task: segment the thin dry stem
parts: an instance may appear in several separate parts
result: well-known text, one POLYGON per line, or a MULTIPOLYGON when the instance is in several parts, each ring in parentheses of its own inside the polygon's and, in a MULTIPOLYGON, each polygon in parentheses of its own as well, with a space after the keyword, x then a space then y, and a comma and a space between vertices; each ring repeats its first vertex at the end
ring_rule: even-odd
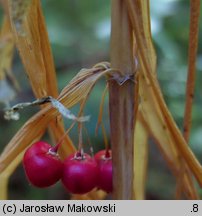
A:
MULTIPOLYGON (((183 135, 188 145, 189 142, 191 128, 192 118, 192 108, 194 96, 195 79, 196 75, 196 62, 198 45, 198 41, 200 10, 200 0, 191 0, 190 3, 190 22, 189 41, 188 62, 188 70, 187 79, 186 92, 185 111, 184 116, 183 131, 183 135)), ((185 164, 183 159, 181 159, 181 167, 177 183, 176 194, 176 199, 180 199, 182 191, 182 188, 181 181, 186 171, 189 176, 190 181, 194 189, 194 185, 192 180, 191 173, 187 170, 185 168, 186 164, 185 164)), ((197 195, 197 191, 195 189, 195 196, 192 198, 196 199, 200 197, 197 195)))
POLYGON ((191 3, 190 14, 190 25, 189 38, 188 67, 187 85, 186 88, 186 102, 185 106, 184 123, 183 130, 184 128, 184 137, 188 144, 189 140, 191 127, 192 115, 192 106, 194 97, 194 93, 196 70, 196 63, 198 44, 198 40, 200 11, 200 0, 191 0, 190 3, 191 3))

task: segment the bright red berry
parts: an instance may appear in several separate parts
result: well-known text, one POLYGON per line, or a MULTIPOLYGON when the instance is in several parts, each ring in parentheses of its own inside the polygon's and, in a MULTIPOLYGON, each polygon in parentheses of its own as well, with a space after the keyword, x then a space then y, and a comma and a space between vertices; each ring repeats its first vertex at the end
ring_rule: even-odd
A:
POLYGON ((86 154, 82 154, 79 152, 76 153, 71 155, 64 161, 64 167, 63 171, 62 182, 63 184, 70 193, 77 194, 84 194, 91 191, 95 186, 96 188, 97 180, 97 172, 98 172, 97 168, 97 164, 95 160, 90 155, 86 154))
POLYGON ((39 141, 35 143, 29 148, 28 148, 24 155, 23 162, 24 169, 27 177, 30 183, 35 186, 41 188, 50 186, 54 184, 61 178, 62 174, 63 165, 58 156, 55 150, 55 147, 53 147, 47 143, 42 141, 39 141))
POLYGON ((112 158, 111 151, 109 150, 102 150, 95 154, 95 160, 97 161, 98 165, 98 188, 99 188, 109 193, 110 192, 112 192, 113 183, 112 182, 112 158))

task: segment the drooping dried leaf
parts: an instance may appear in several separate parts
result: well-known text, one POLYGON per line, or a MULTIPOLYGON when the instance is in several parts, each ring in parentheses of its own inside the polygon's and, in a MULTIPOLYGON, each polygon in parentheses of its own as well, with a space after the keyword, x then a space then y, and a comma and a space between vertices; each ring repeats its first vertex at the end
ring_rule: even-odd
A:
MULTIPOLYGON (((31 0, 24 1, 20 0, 17 1, 13 0, 9 0, 8 8, 9 14, 11 21, 12 30, 15 38, 17 48, 18 48, 21 58, 36 98, 40 98, 51 95, 56 98, 58 95, 57 83, 55 69, 51 49, 44 19, 40 3, 40 1, 38 0, 31 1, 31 0)), ((64 133, 64 127, 62 117, 58 117, 49 122, 49 131, 54 141, 57 142, 61 138, 64 133)), ((72 142, 67 135, 64 140, 65 144, 70 146, 69 149, 74 149, 72 142)), ((64 151, 66 152, 66 148, 64 151)))
MULTIPOLYGON (((170 165, 171 169, 175 170, 178 172, 180 168, 180 164, 179 157, 182 153, 182 151, 186 151, 186 156, 189 155, 186 159, 190 164, 195 166, 194 168, 198 169, 195 176, 198 178, 199 182, 201 181, 201 169, 200 165, 191 150, 187 146, 184 140, 182 135, 176 125, 174 121, 169 113, 165 105, 164 107, 164 111, 162 111, 162 107, 159 105, 162 105, 163 101, 158 102, 157 96, 162 99, 159 87, 158 85, 154 85, 155 93, 150 83, 145 74, 140 74, 139 81, 141 102, 142 114, 147 122, 149 126, 149 130, 151 131, 152 135, 156 140, 166 159, 168 164, 170 165), (183 148, 179 150, 178 145, 179 141, 183 148), (167 113, 165 116, 165 111, 167 113)), ((191 195, 195 194, 192 198, 196 197, 195 191, 191 186, 188 186, 183 188, 189 190, 189 194, 191 195)), ((192 180, 188 178, 190 181, 192 180)), ((192 185, 191 183, 188 185, 192 185)))
POLYGON ((145 1, 135 0, 137 1, 127 0, 128 8, 132 23, 137 44, 138 53, 139 71, 140 87, 141 107, 141 111, 145 121, 147 121, 149 130, 154 137, 157 138, 158 142, 167 161, 174 169, 179 169, 179 163, 178 156, 181 155, 185 160, 191 170, 194 174, 200 184, 202 184, 202 170, 201 166, 189 147, 188 148, 186 144, 180 131, 176 125, 163 99, 163 98, 156 75, 155 54, 152 48, 152 43, 150 30, 147 14, 148 14, 149 2, 145 1))
MULTIPOLYGON (((155 76, 154 77, 149 69, 149 67, 148 63, 145 67, 145 61, 144 63, 140 61, 141 66, 140 81, 140 90, 142 87, 142 91, 140 93, 142 100, 142 106, 144 107, 143 103, 148 99, 145 100, 145 97, 149 99, 150 101, 148 106, 146 107, 151 110, 151 107, 155 107, 154 114, 155 112, 157 117, 162 123, 162 127, 166 126, 167 127, 170 134, 168 137, 168 140, 172 140, 174 145, 172 149, 176 148, 175 152, 176 151, 183 157, 199 183, 200 184, 202 185, 202 168, 200 164, 189 147, 187 145, 179 129, 173 119, 164 101, 158 82, 155 76)), ((150 127, 153 127, 154 122, 152 120, 150 127)), ((139 59, 143 58, 139 55, 139 59)), ((143 114, 147 113, 148 115, 148 111, 143 113, 143 114)))
MULTIPOLYGON (((16 159, 29 145, 37 140, 42 136, 50 121, 59 115, 58 111, 50 105, 48 105, 39 112, 29 120, 25 124, 12 139, 6 147, 0 157, 0 174, 8 173, 11 174, 11 171, 6 172, 9 165, 13 160, 13 166, 17 166, 20 161, 16 159)), ((95 68, 88 70, 83 70, 65 87, 60 96, 57 100, 60 100, 65 106, 70 107, 79 102, 84 100, 89 94, 91 90, 97 81, 104 75, 109 72, 104 68, 97 67, 99 68, 95 68)), ((75 151, 74 147, 63 142, 62 146, 59 150, 59 153, 63 159, 71 152, 75 151)), ((88 194, 83 197, 81 195, 80 199, 103 199, 105 196, 105 194, 100 192, 99 193, 94 191, 88 194)), ((5 186, 9 178, 3 178, 2 185, 5 186)), ((58 132, 63 133, 62 130, 58 132)), ((4 195, 4 197, 6 193, 6 189, 4 195)), ((61 138, 63 134, 59 137, 61 138)))
MULTIPOLYGON (((56 117, 56 116, 60 115, 56 109, 55 109, 49 104, 27 121, 24 125, 17 133, 8 144, 5 148, 3 152, 0 157, 0 172, 2 172, 9 164, 12 160, 16 158, 18 154, 19 154, 35 140, 39 138, 43 133, 47 127, 50 121, 56 117)), ((83 70, 64 88, 59 97, 58 100, 62 103, 69 108, 76 104, 88 96, 89 93, 95 84, 101 77, 107 73, 107 70, 100 68, 94 68, 87 70, 83 70)), ((64 142, 63 146, 65 150, 60 153, 63 158, 69 153, 74 151, 74 147, 67 145, 64 142)))
MULTIPOLYGON (((47 33, 41 9, 40 5, 40 1, 9 1, 9 15, 10 15, 13 32, 15 36, 16 44, 20 52, 21 57, 30 81, 34 92, 37 98, 39 98, 47 95, 51 95, 57 98, 57 90, 56 77, 55 73, 53 60, 47 33)), ((15 137, 12 139, 14 142, 7 146, 3 154, 2 155, 15 151, 15 156, 17 156, 27 145, 33 143, 35 139, 39 139, 42 135, 49 124, 51 125, 51 128, 54 133, 54 137, 57 141, 61 138, 64 133, 64 131, 60 115, 53 121, 50 121, 47 117, 48 121, 43 121, 43 120, 38 123, 37 120, 25 126, 27 130, 23 130, 16 135, 19 142, 16 142, 15 137), (23 132, 27 137, 24 139, 19 139, 18 135, 19 134, 23 136, 23 132), (24 146, 21 148, 16 148, 17 145, 24 146), (35 126, 37 129, 35 132, 35 126)), ((65 148, 59 151, 62 156, 66 155, 71 152, 74 151, 74 147, 71 145, 71 141, 67 135, 63 146, 66 145, 65 148)), ((43 116, 46 117, 46 114, 43 116)), ((37 116, 40 118, 40 115, 37 116)))
MULTIPOLYGON (((173 140, 170 135, 168 130, 161 119, 161 118, 156 115, 153 111, 153 109, 144 109, 144 111, 140 109, 141 120, 144 125, 155 140, 164 157, 165 158, 167 163, 173 174, 177 177, 180 170, 180 164, 179 155, 173 143, 173 140), (146 112, 150 112, 150 115, 145 114, 146 112)), ((183 185, 183 189, 190 199, 191 198, 196 198, 197 196, 193 187, 192 186, 191 179, 186 174, 180 183, 183 185)), ((148 107, 150 106, 149 104, 148 107)))

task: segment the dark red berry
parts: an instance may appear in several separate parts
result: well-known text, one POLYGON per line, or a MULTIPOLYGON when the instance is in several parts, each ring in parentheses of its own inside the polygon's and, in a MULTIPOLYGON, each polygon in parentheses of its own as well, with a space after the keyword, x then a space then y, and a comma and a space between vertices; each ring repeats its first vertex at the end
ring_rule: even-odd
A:
POLYGON ((53 147, 47 143, 42 141, 40 141, 35 143, 29 148, 28 148, 24 155, 23 162, 24 169, 27 177, 30 183, 35 186, 41 188, 50 186, 54 184, 61 178, 62 174, 63 165, 55 151, 55 147, 53 147))
POLYGON ((77 152, 77 153, 70 155, 64 162, 64 167, 63 171, 62 182, 63 184, 70 193, 77 194, 84 194, 91 191, 95 186, 96 188, 97 180, 97 164, 95 160, 89 155, 84 153, 84 154, 77 152))
POLYGON ((98 185, 97 183, 98 188, 99 188, 109 193, 110 192, 112 192, 113 185, 112 180, 112 160, 111 151, 109 150, 102 150, 95 154, 95 160, 97 161, 98 167, 98 185))

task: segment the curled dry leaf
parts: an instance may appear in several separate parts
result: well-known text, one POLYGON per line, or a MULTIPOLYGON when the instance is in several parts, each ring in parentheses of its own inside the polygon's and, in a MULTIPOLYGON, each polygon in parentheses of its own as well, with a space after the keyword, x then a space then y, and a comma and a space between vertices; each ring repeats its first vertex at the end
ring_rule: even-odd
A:
MULTIPOLYGON (((55 109, 49 104, 49 105, 45 107, 35 115, 26 122, 23 126, 12 139, 5 148, 3 152, 0 157, 0 173, 8 166, 11 161, 15 159, 20 152, 21 152, 31 144, 32 144, 34 140, 41 136, 47 127, 50 121, 56 117, 60 113, 55 109)), ((109 72, 107 70, 103 70, 103 68, 95 68, 87 70, 82 70, 63 90, 58 98, 59 101, 65 106, 69 108, 84 99, 89 93, 92 89, 96 82, 104 75, 109 72)), ((65 145, 66 152, 61 152, 63 153, 62 158, 66 157, 66 153, 74 152, 74 147, 69 145, 65 145)))
MULTIPOLYGON (((58 111, 49 105, 44 108, 29 120, 25 124, 17 133, 6 147, 0 157, 0 175, 2 174, 2 178, 0 177, 2 180, 2 185, 6 186, 9 176, 12 174, 13 170, 9 168, 12 160, 13 167, 16 167, 20 161, 16 159, 29 145, 39 139, 43 134, 49 123, 55 116, 59 115, 58 111)), ((94 68, 89 70, 82 70, 65 88, 62 92, 61 96, 58 98, 65 106, 70 107, 87 97, 89 93, 93 87, 95 83, 99 79, 109 71, 102 68, 94 68), (82 89, 82 91, 79 90, 82 89)), ((75 151, 74 146, 68 145, 65 142, 61 145, 64 147, 59 149, 59 153, 62 158, 65 158, 71 152, 75 151)), ((84 196, 80 196, 79 199, 102 199, 105 197, 105 193, 103 193, 94 191, 84 196)), ((6 198, 6 190, 1 194, 4 199, 6 198)), ((61 138, 64 133, 60 130, 61 138)))
POLYGON ((50 102, 54 108, 56 108, 63 117, 79 122, 84 122, 89 120, 90 116, 83 116, 77 117, 68 109, 61 103, 56 99, 50 96, 39 99, 38 99, 32 102, 26 102, 20 103, 6 109, 5 110, 5 116, 4 114, 5 119, 9 120, 14 119, 14 120, 18 120, 19 119, 15 119, 16 114, 18 117, 19 115, 18 111, 27 107, 39 105, 42 105, 46 103, 50 102))

